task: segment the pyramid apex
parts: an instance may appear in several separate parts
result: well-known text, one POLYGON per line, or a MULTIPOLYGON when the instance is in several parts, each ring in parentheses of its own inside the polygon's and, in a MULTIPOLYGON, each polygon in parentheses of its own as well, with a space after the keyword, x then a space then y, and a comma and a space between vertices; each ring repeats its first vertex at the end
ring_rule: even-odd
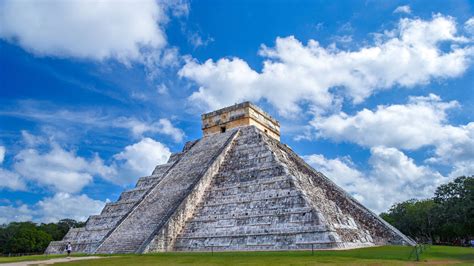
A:
POLYGON ((265 133, 269 136, 280 141, 280 123, 256 105, 248 101, 222 108, 208 113, 202 114, 202 128, 204 136, 217 133, 221 133, 233 128, 247 126, 254 126, 265 133))

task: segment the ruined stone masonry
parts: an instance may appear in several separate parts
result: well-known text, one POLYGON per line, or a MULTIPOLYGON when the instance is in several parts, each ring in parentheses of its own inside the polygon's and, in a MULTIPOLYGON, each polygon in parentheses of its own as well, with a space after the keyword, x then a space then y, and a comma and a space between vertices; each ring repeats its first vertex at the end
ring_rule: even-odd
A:
POLYGON ((279 123, 253 104, 247 102, 202 115, 204 138, 186 143, 182 152, 174 153, 166 164, 158 165, 150 176, 139 178, 135 188, 123 192, 117 202, 107 204, 100 214, 89 217, 84 228, 72 228, 62 241, 51 242, 45 253, 62 253, 67 242, 72 242, 74 252, 97 253, 138 253, 172 251, 202 251, 253 250, 280 250, 352 248, 391 244, 410 245, 416 244, 369 210, 326 177, 309 166, 285 144, 280 143, 279 123))

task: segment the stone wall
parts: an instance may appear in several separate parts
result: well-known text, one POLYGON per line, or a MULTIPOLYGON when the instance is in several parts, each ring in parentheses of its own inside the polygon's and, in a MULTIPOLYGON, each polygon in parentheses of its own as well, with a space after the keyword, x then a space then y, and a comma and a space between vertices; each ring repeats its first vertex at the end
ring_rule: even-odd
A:
POLYGON ((221 130, 225 128, 226 130, 234 128, 252 125, 256 127, 274 139, 280 140, 280 123, 258 107, 248 102, 243 102, 245 103, 238 104, 205 114, 202 115, 202 127, 204 135, 214 134, 223 132, 221 130))

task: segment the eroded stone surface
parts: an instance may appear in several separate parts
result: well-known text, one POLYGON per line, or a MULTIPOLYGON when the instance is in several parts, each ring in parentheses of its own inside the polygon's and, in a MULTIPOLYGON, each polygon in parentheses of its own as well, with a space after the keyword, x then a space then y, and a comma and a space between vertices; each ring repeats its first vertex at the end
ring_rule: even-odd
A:
POLYGON ((46 253, 60 253, 67 242, 71 241, 75 251, 91 253, 131 253, 156 252, 173 250, 180 251, 239 250, 289 250, 317 248, 348 248, 390 244, 414 244, 411 240, 389 225, 346 193, 326 177, 309 166, 288 147, 253 126, 235 128, 224 133, 208 135, 197 141, 187 143, 183 151, 172 155, 167 164, 157 166, 152 175, 140 178, 135 188, 124 192, 117 202, 107 204, 101 214, 89 218, 85 228, 71 229, 62 241, 52 242, 46 253))

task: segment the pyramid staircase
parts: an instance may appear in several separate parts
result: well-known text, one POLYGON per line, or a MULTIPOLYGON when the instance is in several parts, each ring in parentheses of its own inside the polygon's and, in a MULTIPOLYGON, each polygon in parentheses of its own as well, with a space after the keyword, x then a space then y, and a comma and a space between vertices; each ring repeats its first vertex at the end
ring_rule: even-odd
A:
POLYGON ((168 163, 157 167, 151 176, 140 178, 135 188, 124 192, 117 202, 107 204, 100 215, 90 217, 84 228, 71 229, 62 241, 52 242, 46 253, 60 253, 65 244, 70 240, 75 251, 90 253, 140 253, 170 251, 251 250, 280 250, 350 248, 392 244, 414 245, 415 243, 369 210, 323 175, 309 166, 288 147, 253 126, 245 126, 222 133, 208 135, 197 141, 187 143, 183 151, 172 155, 168 163))

